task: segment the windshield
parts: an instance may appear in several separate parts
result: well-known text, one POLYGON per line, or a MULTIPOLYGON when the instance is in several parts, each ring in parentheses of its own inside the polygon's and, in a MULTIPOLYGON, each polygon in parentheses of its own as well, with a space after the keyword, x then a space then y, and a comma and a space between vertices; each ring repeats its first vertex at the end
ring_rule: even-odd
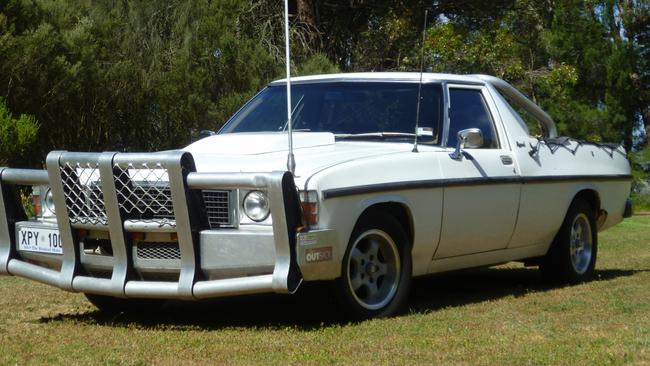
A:
MULTIPOLYGON (((367 134, 377 136, 381 135, 382 139, 411 139, 415 130, 418 87, 418 83, 382 82, 318 82, 320 83, 297 84, 292 85, 293 131, 312 132, 330 132, 342 138, 367 134)), ((284 131, 287 127, 286 108, 286 87, 281 85, 267 87, 235 114, 222 129, 219 133, 284 131)), ((423 84, 418 139, 422 143, 437 144, 442 118, 442 93, 440 84, 423 84)))

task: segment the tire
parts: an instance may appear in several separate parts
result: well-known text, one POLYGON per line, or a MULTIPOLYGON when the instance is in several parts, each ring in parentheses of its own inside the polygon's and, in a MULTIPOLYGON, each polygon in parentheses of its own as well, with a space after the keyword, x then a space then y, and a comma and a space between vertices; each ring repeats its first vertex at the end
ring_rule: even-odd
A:
POLYGON ((90 303, 91 303, 102 312, 107 314, 128 313, 137 313, 154 312, 160 310, 165 301, 166 300, 154 299, 145 299, 119 298, 103 295, 89 294, 84 294, 90 303))
POLYGON ((549 250, 539 266, 545 280, 555 283, 565 283, 574 284, 590 280, 593 276, 597 255, 597 232, 594 211, 591 205, 586 200, 576 197, 570 206, 564 221, 549 250))
POLYGON ((405 304, 410 289, 412 269, 411 248, 406 233, 398 221, 391 215, 381 212, 373 212, 362 217, 357 224, 354 229, 343 260, 340 278, 335 282, 337 297, 343 311, 353 319, 364 319, 386 317, 393 315, 400 311, 405 304))

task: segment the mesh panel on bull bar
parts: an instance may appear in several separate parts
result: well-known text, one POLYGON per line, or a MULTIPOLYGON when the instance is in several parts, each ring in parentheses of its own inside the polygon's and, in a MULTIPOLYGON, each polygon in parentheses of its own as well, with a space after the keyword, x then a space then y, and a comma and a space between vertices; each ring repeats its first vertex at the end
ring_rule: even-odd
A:
POLYGON ((66 162, 60 166, 60 168, 65 198, 71 224, 107 225, 107 218, 102 190, 98 162, 88 163, 66 162))
POLYGON ((173 204, 169 182, 168 169, 161 163, 130 163, 126 164, 114 164, 114 175, 117 197, 121 208, 129 218, 147 222, 155 222, 161 225, 175 226, 173 204))

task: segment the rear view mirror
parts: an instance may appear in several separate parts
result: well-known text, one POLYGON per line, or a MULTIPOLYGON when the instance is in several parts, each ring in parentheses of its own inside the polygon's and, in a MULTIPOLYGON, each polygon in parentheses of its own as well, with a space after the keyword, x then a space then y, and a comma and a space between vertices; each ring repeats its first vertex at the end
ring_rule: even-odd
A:
POLYGON ((482 134, 480 129, 476 128, 472 128, 459 131, 457 135, 457 144, 456 149, 453 153, 449 154, 452 159, 457 160, 461 160, 463 155, 462 153, 462 149, 467 148, 479 148, 483 146, 484 142, 482 134))

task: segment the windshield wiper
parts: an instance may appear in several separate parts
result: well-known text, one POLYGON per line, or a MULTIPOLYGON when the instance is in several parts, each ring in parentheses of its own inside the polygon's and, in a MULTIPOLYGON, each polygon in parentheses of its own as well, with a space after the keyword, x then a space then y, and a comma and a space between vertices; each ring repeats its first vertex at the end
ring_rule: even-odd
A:
POLYGON ((341 140, 375 140, 398 139, 411 139, 415 137, 415 134, 411 133, 393 132, 373 132, 369 133, 349 134, 335 134, 335 138, 341 140))

